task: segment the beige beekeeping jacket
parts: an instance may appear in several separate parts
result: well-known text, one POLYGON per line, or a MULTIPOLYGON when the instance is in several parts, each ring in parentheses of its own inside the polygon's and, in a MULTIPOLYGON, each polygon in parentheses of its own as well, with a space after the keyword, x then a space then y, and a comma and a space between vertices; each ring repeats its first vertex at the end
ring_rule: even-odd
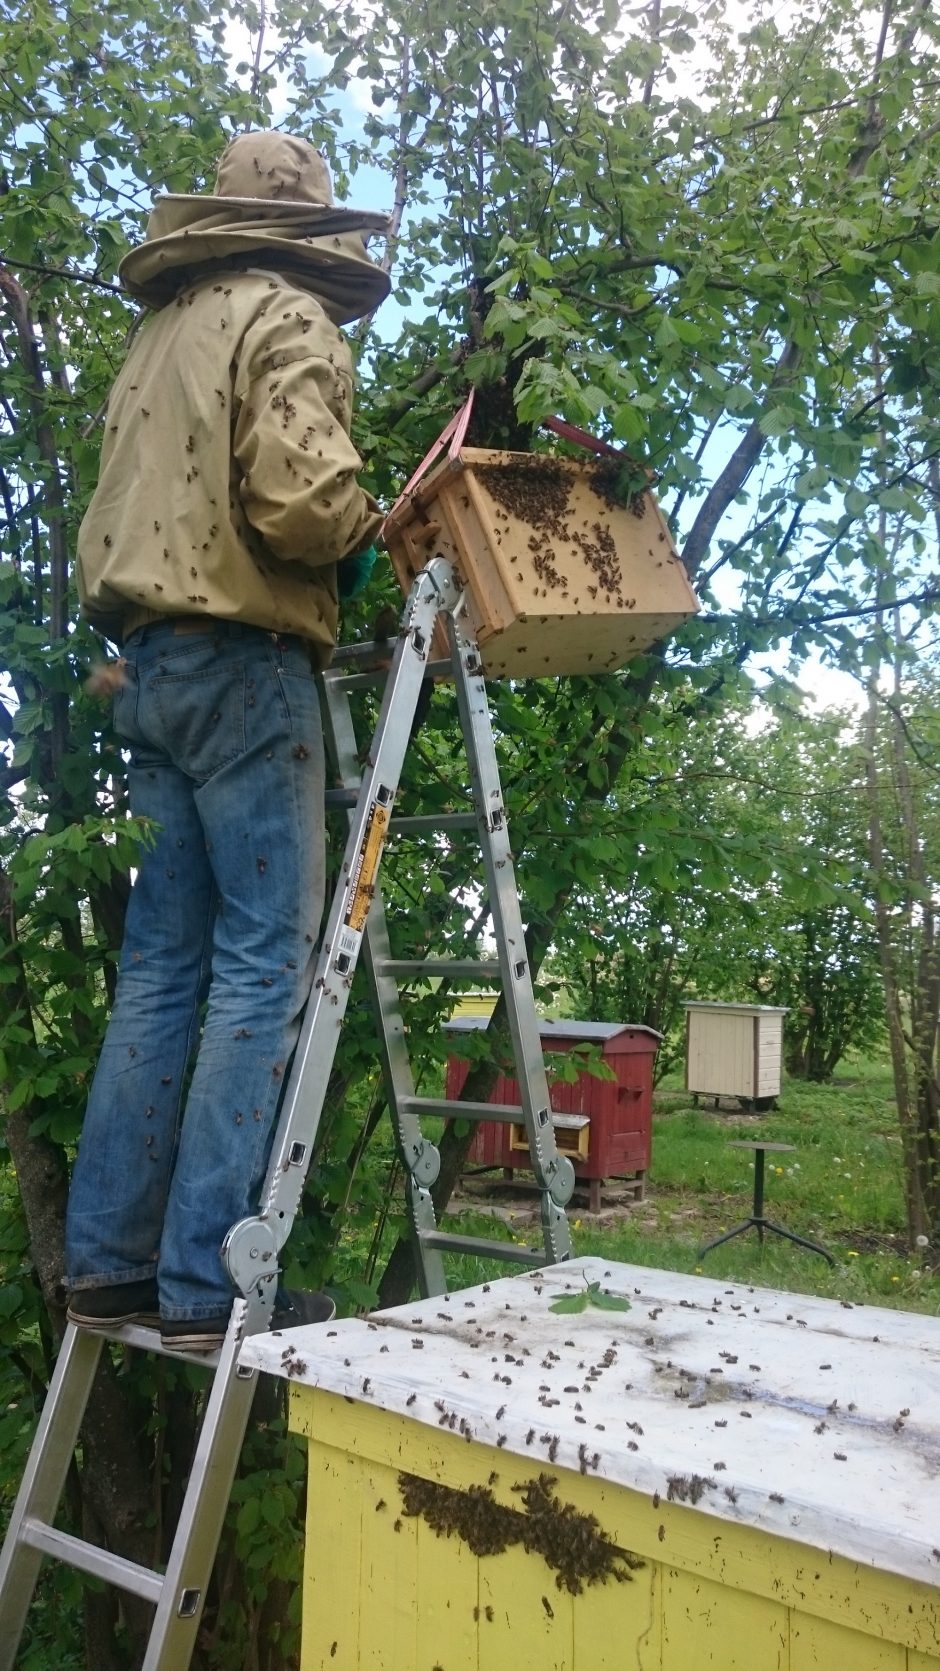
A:
POLYGON ((305 636, 323 663, 335 641, 337 610, 335 563, 372 543, 382 521, 377 504, 355 481, 361 462, 349 436, 354 383, 349 349, 318 297, 286 273, 234 268, 211 271, 180 291, 143 326, 110 395, 98 486, 78 535, 77 581, 84 614, 117 644, 138 626, 161 616, 206 615, 305 636))

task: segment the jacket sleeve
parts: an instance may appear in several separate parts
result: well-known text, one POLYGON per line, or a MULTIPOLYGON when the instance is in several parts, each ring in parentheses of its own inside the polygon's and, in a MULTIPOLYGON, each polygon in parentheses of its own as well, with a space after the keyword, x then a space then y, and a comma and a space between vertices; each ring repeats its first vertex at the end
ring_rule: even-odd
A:
POLYGON ((278 558, 321 568, 371 544, 383 519, 377 503, 355 480, 362 463, 347 433, 351 417, 352 377, 344 365, 322 354, 306 353, 285 361, 281 355, 275 364, 251 377, 243 386, 235 424, 233 445, 241 499, 247 518, 268 549, 278 558))

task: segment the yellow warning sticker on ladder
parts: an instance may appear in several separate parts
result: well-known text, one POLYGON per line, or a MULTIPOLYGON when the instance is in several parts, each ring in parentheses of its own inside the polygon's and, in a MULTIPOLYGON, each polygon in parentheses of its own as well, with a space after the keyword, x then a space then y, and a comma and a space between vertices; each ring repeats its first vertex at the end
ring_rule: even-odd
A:
POLYGON ((353 875, 344 920, 347 927, 360 934, 364 928, 375 889, 375 880, 391 817, 391 805, 381 805, 374 800, 370 808, 363 839, 353 875))

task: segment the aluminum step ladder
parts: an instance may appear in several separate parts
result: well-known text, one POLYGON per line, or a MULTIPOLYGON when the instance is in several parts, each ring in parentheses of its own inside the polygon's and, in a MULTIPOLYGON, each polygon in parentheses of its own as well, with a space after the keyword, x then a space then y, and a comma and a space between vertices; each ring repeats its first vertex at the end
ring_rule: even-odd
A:
POLYGON ((184 1671, 190 1662, 259 1372, 237 1362, 243 1339, 270 1327, 280 1256, 299 1208, 358 957, 362 948, 376 1000, 386 1081, 398 1148, 406 1172, 409 1219, 420 1287, 425 1294, 445 1290, 442 1254, 450 1249, 541 1265, 569 1257, 570 1245, 564 1207, 575 1185, 572 1163, 557 1152, 479 654, 462 624, 463 597, 449 561, 434 556, 417 578, 407 602, 365 771, 359 765, 348 697, 357 680, 356 655, 338 654, 336 668, 324 678, 326 730, 347 787, 339 796, 348 805, 355 790, 348 841, 284 1098, 258 1213, 232 1226, 221 1251, 237 1294, 224 1343, 217 1353, 185 1355, 212 1373, 199 1439, 165 1572, 150 1569, 57 1529, 53 1524, 106 1341, 163 1354, 159 1331, 134 1325, 91 1331, 68 1324, 0 1557, 0 1671, 12 1671, 42 1559, 49 1556, 152 1603, 156 1609, 142 1671, 184 1671), (445 973, 449 979, 497 974, 478 962, 401 964, 392 958, 377 878, 436 625, 446 622, 461 726, 467 748, 488 888, 522 1103, 520 1110, 415 1097, 396 980, 445 973), (544 1252, 522 1251, 514 1243, 445 1234, 436 1226, 430 1191, 438 1170, 439 1153, 420 1131, 422 1114, 524 1121, 541 1198, 544 1252))
MULTIPOLYGON (((428 586, 438 588, 451 659, 416 668, 414 658, 404 657, 398 675, 407 685, 407 698, 399 701, 392 669, 370 759, 378 763, 387 744, 403 760, 420 690, 414 675, 453 679, 470 777, 473 811, 390 818, 388 835, 477 828, 497 959, 424 958, 403 961, 392 956, 381 891, 373 876, 369 879, 368 914, 360 913, 363 955, 380 1030, 384 1082, 399 1155, 405 1173, 407 1209, 418 1285, 423 1296, 446 1292, 447 1285, 442 1255, 444 1251, 490 1257, 532 1267, 569 1258, 571 1247, 564 1207, 574 1188, 573 1164, 557 1151, 539 1029, 482 667, 476 643, 463 626, 461 596, 447 560, 435 557, 426 570, 428 586), (416 1096, 399 985, 437 980, 497 985, 502 991, 522 1106, 445 1100, 416 1096), (446 1233, 437 1226, 431 1192, 439 1170, 438 1150, 422 1133, 421 1120, 438 1117, 523 1125, 540 1202, 542 1250, 525 1249, 512 1242, 446 1233)), ((376 678, 356 671, 353 657, 339 657, 324 678, 325 731, 339 774, 350 795, 357 792, 360 756, 349 699, 350 692, 376 678)), ((425 625, 416 623, 422 657, 426 652, 425 625)))

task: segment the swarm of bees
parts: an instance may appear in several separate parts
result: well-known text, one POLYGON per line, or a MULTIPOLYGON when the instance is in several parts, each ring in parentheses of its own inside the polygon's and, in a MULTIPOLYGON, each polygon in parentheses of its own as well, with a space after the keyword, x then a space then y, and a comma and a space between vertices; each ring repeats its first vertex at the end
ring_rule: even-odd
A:
POLYGON ((540 1555, 555 1574, 555 1586, 577 1596, 587 1584, 630 1581, 632 1572, 645 1565, 638 1555, 615 1544, 602 1529, 596 1517, 560 1500, 554 1492, 555 1478, 542 1472, 537 1479, 511 1487, 521 1500, 522 1510, 498 1503, 491 1489, 498 1477, 491 1473, 487 1486, 475 1485, 463 1490, 428 1481, 404 1472, 398 1476, 405 1516, 420 1516, 440 1536, 460 1536, 476 1556, 497 1554, 516 1544, 540 1555))
MULTIPOLYGON (((606 602, 627 609, 634 607, 636 600, 622 595, 623 578, 615 540, 609 526, 599 519, 577 527, 567 511, 575 476, 556 460, 533 455, 502 464, 481 465, 476 470, 477 478, 501 509, 507 529, 513 519, 530 525, 535 531, 527 542, 536 578, 541 582, 541 595, 546 598, 551 590, 568 598, 570 579, 560 568, 556 546, 573 548, 592 572, 598 584, 587 586, 588 594, 595 599, 603 595, 606 602)), ((618 502, 605 493, 601 495, 608 509, 616 509, 618 502)), ((645 514, 643 497, 630 503, 640 505, 639 515, 645 514)), ((516 569, 516 579, 522 579, 522 569, 516 569)))

